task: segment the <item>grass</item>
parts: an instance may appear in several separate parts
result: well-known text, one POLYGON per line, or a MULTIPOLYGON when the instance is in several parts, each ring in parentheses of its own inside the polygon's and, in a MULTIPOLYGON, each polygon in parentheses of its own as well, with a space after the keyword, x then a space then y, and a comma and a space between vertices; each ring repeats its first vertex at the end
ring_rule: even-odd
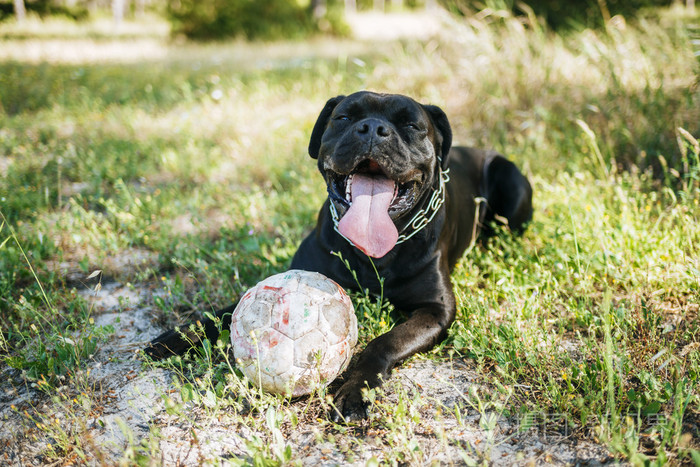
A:
MULTIPOLYGON (((513 418, 544 416, 583 439, 602 442, 616 459, 642 465, 699 463, 700 290, 700 94, 698 90, 698 19, 664 11, 635 23, 612 22, 606 30, 556 34, 537 24, 494 13, 449 24, 450 33, 426 42, 400 41, 379 45, 334 42, 335 57, 318 44, 311 54, 298 44, 172 46, 160 40, 157 54, 112 63, 54 56, 50 65, 8 56, 0 64, 0 297, 3 373, 10 384, 51 395, 78 420, 98 405, 97 392, 86 386, 85 370, 97 345, 109 338, 111 330, 96 326, 90 308, 64 269, 102 270, 105 279, 160 287, 168 293, 151 298, 161 322, 170 326, 196 311, 226 305, 254 282, 286 267, 299 241, 308 230, 326 193, 304 148, 316 116, 328 97, 365 88, 403 93, 442 106, 451 118, 457 142, 499 149, 523 167, 534 183, 536 215, 522 239, 500 236, 462 259, 453 276, 459 309, 448 340, 424 358, 475 365, 483 391, 467 391, 454 407, 443 407, 394 383, 367 395, 374 405, 370 428, 336 426, 323 418, 328 406, 325 391, 297 402, 253 391, 227 358, 226 349, 215 345, 202 355, 165 364, 175 374, 176 397, 164 393, 168 415, 201 427, 223 417, 239 432, 249 433, 240 463, 279 464, 299 461, 301 453, 289 437, 302 426, 313 431, 317 446, 337 446, 348 463, 374 445, 369 462, 406 463, 423 461, 429 453, 417 433, 435 428, 434 419, 463 424, 467 413, 481 414, 481 429, 495 434, 495 414, 513 418), (135 251, 149 253, 152 261, 132 271, 109 267, 110 259, 135 251), (282 58, 292 50, 299 59, 282 58)), ((25 420, 55 441, 42 454, 46 460, 101 459, 99 445, 47 417, 28 411, 25 420)), ((355 296, 362 336, 376 335, 392 325, 389 309, 373 297, 355 296)), ((146 439, 131 438, 124 462, 144 464, 159 457, 161 436, 154 425, 146 439)), ((3 47, 28 51, 34 39, 4 25, 3 47)), ((490 446, 460 446, 464 463, 474 464, 490 460, 490 446)), ((99 51, 105 39, 84 31, 78 35, 99 51)), ((453 442, 440 429, 432 435, 446 447, 453 442)))

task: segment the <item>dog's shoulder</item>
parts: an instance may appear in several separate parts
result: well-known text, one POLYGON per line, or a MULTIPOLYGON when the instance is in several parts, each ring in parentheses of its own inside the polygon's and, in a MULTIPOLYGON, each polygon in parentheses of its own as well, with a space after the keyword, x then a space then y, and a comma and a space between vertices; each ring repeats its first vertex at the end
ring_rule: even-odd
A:
POLYGON ((449 156, 449 174, 450 182, 448 186, 461 189, 458 191, 469 191, 474 196, 479 196, 480 188, 483 176, 484 165, 488 159, 492 156, 491 152, 464 146, 452 146, 449 156))

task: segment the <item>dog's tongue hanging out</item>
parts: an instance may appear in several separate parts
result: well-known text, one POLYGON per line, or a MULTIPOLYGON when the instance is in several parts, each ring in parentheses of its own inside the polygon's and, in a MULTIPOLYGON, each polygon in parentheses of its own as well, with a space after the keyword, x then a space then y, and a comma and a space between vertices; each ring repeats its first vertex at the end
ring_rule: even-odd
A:
POLYGON ((388 213, 389 208, 395 193, 395 183, 382 175, 361 174, 357 173, 352 177, 351 188, 351 205, 338 224, 339 231, 357 247, 369 256, 379 258, 387 254, 394 246, 398 239, 398 232, 388 213))

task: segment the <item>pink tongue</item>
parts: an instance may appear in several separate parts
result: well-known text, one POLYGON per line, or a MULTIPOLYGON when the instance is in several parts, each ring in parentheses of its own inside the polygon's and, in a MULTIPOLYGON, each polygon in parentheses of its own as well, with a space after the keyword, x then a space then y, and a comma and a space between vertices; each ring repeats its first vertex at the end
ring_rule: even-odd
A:
POLYGON ((350 240, 356 246, 370 257, 381 258, 392 249, 398 240, 398 232, 388 213, 389 207, 394 196, 395 185, 393 181, 385 177, 359 174, 354 174, 352 181, 351 191, 352 201, 351 206, 340 221, 338 226, 340 233, 350 240))

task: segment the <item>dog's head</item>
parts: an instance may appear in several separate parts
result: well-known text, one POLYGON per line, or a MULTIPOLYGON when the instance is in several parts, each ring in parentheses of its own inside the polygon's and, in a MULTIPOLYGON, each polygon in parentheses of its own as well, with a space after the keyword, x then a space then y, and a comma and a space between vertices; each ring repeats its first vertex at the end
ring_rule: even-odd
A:
POLYGON ((340 218, 339 231, 369 256, 382 257, 394 247, 398 237, 398 231, 439 182, 440 172, 446 168, 452 139, 450 126, 443 111, 436 106, 420 104, 407 96, 375 93, 363 91, 347 96, 339 96, 329 100, 319 116, 311 135, 308 153, 315 159, 328 187, 329 198, 340 218))

